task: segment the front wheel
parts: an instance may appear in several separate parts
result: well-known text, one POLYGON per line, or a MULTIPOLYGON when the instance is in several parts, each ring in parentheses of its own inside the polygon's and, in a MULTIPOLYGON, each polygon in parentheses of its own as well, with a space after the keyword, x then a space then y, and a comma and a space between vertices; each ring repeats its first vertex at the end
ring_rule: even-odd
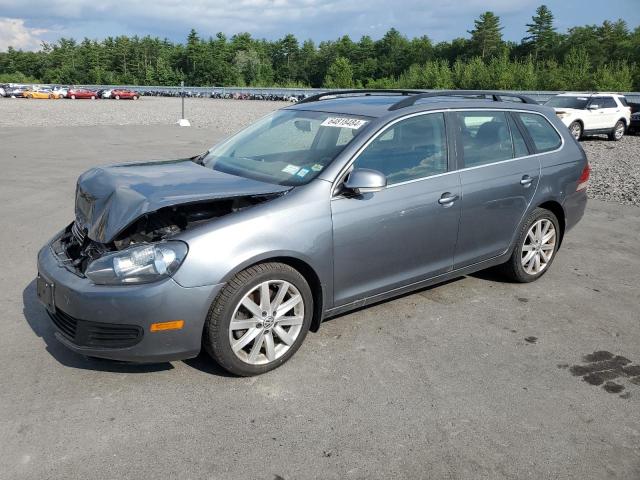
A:
POLYGON ((117 94, 115 97, 116 100, 119 100, 120 98, 119 94, 118 96, 117 94))
POLYGON ((617 141, 621 140, 624 135, 625 131, 625 124, 623 121, 619 120, 614 127, 613 131, 609 134, 608 135, 609 140, 613 141, 617 141))
POLYGON ((288 265, 279 263, 262 263, 249 268, 237 274, 222 290, 210 308, 204 331, 203 346, 212 358, 227 371, 240 376, 250 376, 264 373, 280 366, 295 354, 301 345, 309 329, 313 313, 313 296, 307 281, 298 271, 288 265))
POLYGON ((580 140, 581 136, 582 136, 583 130, 581 123, 577 121, 575 121, 570 124, 569 129, 572 135, 576 140, 580 140))
POLYGON ((73 101, 74 99, 75 101, 76 97, 75 95, 71 95, 70 97, 73 101))
POLYGON ((519 234, 515 247, 509 260, 501 266, 504 274, 513 281, 523 283, 532 282, 542 276, 549 268, 554 258, 558 248, 560 239, 560 230, 557 217, 548 209, 536 208, 524 223, 519 234))

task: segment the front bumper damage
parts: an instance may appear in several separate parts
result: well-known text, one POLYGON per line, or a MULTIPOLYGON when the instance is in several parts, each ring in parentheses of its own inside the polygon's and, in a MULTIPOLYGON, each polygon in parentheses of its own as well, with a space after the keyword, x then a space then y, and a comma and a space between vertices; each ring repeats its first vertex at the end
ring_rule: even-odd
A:
POLYGON ((73 272, 54 252, 51 246, 56 239, 39 250, 38 259, 38 297, 47 309, 58 340, 75 352, 85 355, 117 360, 140 362, 162 362, 196 357, 200 351, 203 328, 210 305, 224 284, 185 288, 170 278, 153 283, 137 285, 111 286, 94 285, 88 279, 73 272), (154 323, 184 319, 184 327, 179 330, 151 332, 149 327, 154 323))

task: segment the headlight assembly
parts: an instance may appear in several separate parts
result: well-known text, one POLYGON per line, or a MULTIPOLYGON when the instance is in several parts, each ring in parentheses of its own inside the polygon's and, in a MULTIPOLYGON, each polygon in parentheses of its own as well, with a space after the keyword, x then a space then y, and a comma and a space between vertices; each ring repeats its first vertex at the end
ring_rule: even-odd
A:
POLYGON ((154 244, 145 244, 132 247, 106 255, 90 263, 85 274, 94 284, 104 285, 139 284, 153 282, 171 276, 179 267, 186 256, 188 248, 185 243, 178 241, 170 241, 154 244))

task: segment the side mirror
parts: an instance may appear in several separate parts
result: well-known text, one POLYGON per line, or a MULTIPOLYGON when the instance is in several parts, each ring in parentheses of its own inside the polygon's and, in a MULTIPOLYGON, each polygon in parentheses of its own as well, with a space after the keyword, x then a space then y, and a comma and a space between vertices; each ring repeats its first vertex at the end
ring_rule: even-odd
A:
POLYGON ((600 106, 597 104, 592 104, 587 107, 591 110, 596 110, 600 109, 600 106))
POLYGON ((344 184, 345 188, 352 191, 357 194, 378 192, 387 186, 387 177, 380 172, 375 170, 360 168, 362 169, 354 169, 349 175, 344 184))

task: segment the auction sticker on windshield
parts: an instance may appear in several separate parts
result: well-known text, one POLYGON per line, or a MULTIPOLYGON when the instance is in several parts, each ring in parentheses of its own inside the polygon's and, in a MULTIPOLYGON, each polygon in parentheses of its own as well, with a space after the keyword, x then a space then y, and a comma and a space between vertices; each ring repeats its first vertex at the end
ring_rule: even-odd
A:
POLYGON ((358 119, 354 118, 336 117, 330 117, 322 122, 322 126, 342 128, 356 129, 360 128, 368 122, 367 120, 358 119))

